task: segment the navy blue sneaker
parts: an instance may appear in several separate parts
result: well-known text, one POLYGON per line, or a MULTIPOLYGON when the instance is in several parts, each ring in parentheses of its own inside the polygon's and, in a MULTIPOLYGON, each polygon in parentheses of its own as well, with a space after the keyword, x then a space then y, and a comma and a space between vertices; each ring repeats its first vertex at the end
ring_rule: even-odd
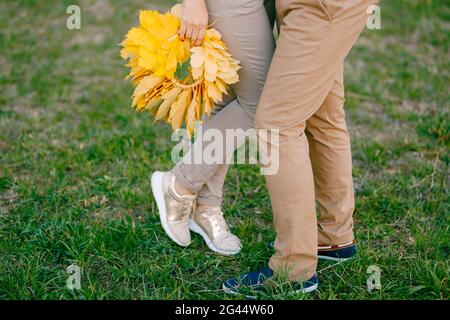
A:
MULTIPOLYGON (((230 278, 223 283, 223 289, 225 293, 236 295, 242 294, 251 299, 256 299, 259 292, 260 293, 267 293, 267 287, 264 285, 266 281, 272 278, 274 274, 270 268, 266 267, 258 271, 246 273, 238 277, 230 278)), ((316 274, 305 282, 294 283, 291 287, 292 289, 291 294, 309 293, 315 291, 318 287, 318 278, 316 274)))
MULTIPOLYGON (((355 256, 357 252, 357 248, 354 240, 348 243, 340 245, 329 246, 325 246, 319 245, 318 252, 318 259, 333 261, 344 261, 350 259, 355 256)), ((274 242, 270 242, 266 247, 274 251, 274 242)))
POLYGON ((357 248, 354 240, 348 243, 340 245, 328 246, 319 246, 318 253, 318 258, 320 259, 334 261, 344 261, 350 259, 355 256, 357 252, 357 248))

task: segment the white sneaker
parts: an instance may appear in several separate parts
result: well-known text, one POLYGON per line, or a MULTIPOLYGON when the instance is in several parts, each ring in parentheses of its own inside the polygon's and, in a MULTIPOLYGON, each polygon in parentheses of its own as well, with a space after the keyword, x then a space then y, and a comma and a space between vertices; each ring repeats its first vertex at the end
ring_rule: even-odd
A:
POLYGON ((158 207, 160 219, 163 228, 166 233, 174 242, 183 247, 187 246, 191 243, 191 239, 189 227, 189 218, 192 213, 196 197, 196 195, 181 195, 176 192, 175 187, 175 176, 170 172, 153 172, 151 179, 151 183, 152 191, 158 207))
POLYGON ((238 237, 231 233, 226 223, 221 210, 220 207, 211 207, 204 211, 199 211, 195 209, 189 222, 189 226, 190 230, 201 235, 210 249, 215 252, 224 255, 235 255, 241 251, 241 243, 238 237))

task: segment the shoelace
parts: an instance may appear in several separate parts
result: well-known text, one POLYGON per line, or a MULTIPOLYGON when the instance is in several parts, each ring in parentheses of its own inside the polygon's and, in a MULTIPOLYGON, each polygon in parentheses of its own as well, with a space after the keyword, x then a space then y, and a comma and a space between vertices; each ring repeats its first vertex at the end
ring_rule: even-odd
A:
POLYGON ((214 227, 217 228, 222 231, 216 239, 216 241, 221 241, 225 239, 226 238, 230 238, 230 237, 234 240, 232 241, 237 241, 234 236, 230 231, 228 226, 224 218, 223 213, 220 209, 221 208, 214 208, 204 212, 200 212, 200 214, 204 215, 210 220, 213 225, 214 223, 214 227))
POLYGON ((200 214, 204 214, 210 217, 212 222, 218 227, 219 227, 223 230, 225 230, 229 233, 229 229, 223 216, 223 212, 219 209, 212 209, 208 212, 205 212, 200 214))

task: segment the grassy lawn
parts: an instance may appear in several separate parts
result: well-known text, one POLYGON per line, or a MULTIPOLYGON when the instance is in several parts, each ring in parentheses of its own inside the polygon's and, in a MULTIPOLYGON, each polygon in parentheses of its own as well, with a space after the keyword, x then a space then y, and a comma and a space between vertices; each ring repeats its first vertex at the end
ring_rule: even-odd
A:
MULTIPOLYGON (((236 257, 224 257, 212 254, 199 236, 193 235, 193 244, 184 249, 174 244, 162 231, 150 191, 149 175, 154 169, 170 169, 171 132, 167 126, 153 124, 150 115, 135 113, 130 106, 131 85, 123 79, 128 72, 119 56, 119 43, 128 29, 137 23, 138 10, 142 8, 167 8, 167 2, 150 0, 73 0, 30 1, 5 0, 0 2, 0 247, 0 299, 228 299, 221 291, 222 281, 229 277, 262 266, 272 254, 265 246, 274 236, 269 198, 257 166, 233 166, 226 181, 225 215, 233 230, 244 242, 243 252, 236 257), (82 30, 71 30, 65 28, 66 7, 75 2, 82 8, 82 30), (81 290, 70 291, 66 288, 67 268, 72 263, 82 268, 81 290)), ((310 296, 281 296, 291 299, 450 299, 449 278, 449 114, 449 80, 450 6, 439 0, 389 0, 382 4, 382 30, 366 30, 346 63, 347 113, 352 136, 357 207, 355 217, 359 254, 355 260, 335 266, 328 262, 319 262, 320 289, 310 296), (370 292, 366 288, 367 269, 371 264, 381 268, 381 289, 370 292)))

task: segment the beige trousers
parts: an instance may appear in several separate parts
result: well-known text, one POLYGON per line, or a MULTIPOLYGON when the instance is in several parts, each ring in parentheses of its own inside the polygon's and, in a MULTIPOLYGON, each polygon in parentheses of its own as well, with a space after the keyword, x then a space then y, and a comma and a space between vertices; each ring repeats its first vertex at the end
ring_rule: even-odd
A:
MULTIPOLYGON (((242 68, 239 72, 240 82, 233 86, 231 93, 224 102, 224 107, 211 118, 204 122, 203 133, 209 129, 217 129, 225 136, 225 129, 241 129, 245 130, 254 128, 254 119, 256 110, 275 48, 275 43, 272 30, 275 18, 275 0, 206 0, 211 23, 222 35, 224 41, 233 57, 241 62, 242 68)), ((222 201, 222 190, 228 167, 225 161, 213 164, 189 164, 188 159, 193 160, 193 152, 189 152, 172 170, 179 182, 190 190, 197 193, 197 203, 207 205, 220 206, 222 201)), ((208 147, 208 143, 198 144, 198 138, 191 150, 199 151, 208 147)), ((224 159, 230 157, 230 154, 224 154, 224 159)), ((236 149, 240 145, 236 142, 236 149)), ((241 140, 238 136, 236 140, 241 140)))
MULTIPOLYGON (((279 129, 279 172, 265 177, 271 200, 277 237, 275 243, 276 253, 272 256, 269 265, 276 273, 287 273, 289 280, 308 280, 316 271, 318 245, 329 245, 342 244, 353 240, 353 219, 354 199, 352 179, 352 162, 349 135, 345 121, 343 71, 344 60, 364 28, 368 18, 367 9, 376 0, 277 0, 277 16, 280 27, 280 37, 256 115, 255 123, 256 129, 279 129), (319 204, 320 220, 316 218, 315 200, 319 204)), ((269 150, 274 147, 269 140, 269 150)))

